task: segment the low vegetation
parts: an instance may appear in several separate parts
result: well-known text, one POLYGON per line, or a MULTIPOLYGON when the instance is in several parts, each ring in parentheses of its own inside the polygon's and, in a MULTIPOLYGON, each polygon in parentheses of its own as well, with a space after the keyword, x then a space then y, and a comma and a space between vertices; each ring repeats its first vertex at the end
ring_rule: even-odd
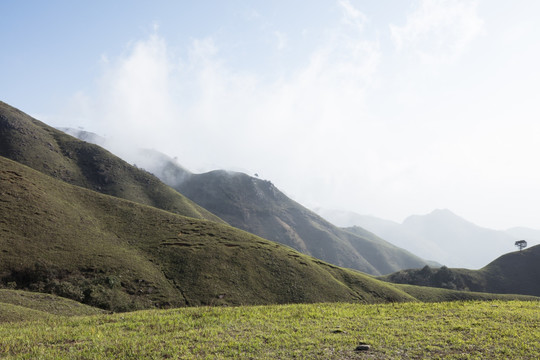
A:
POLYGON ((325 304, 237 307, 203 307, 168 310, 154 310, 131 313, 69 318, 51 317, 30 322, 0 324, 0 356, 7 359, 24 358, 56 359, 63 358, 94 359, 168 359, 204 359, 227 358, 266 359, 303 358, 308 359, 536 359, 540 350, 540 306, 539 302, 490 302, 410 303, 369 305, 349 304, 325 304), (369 350, 355 351, 360 344, 369 345, 369 350))

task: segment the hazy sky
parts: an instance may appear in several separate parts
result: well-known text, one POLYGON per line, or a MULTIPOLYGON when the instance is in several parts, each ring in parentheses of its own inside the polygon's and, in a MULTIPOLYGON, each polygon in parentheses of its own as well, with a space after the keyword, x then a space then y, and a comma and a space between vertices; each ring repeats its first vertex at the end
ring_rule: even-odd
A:
POLYGON ((52 125, 77 127, 123 141, 125 145, 150 147, 178 157, 178 162, 195 172, 219 168, 238 170, 267 179, 305 206, 342 209, 399 221, 412 214, 425 214, 436 208, 447 208, 478 225, 499 229, 517 226, 540 228, 540 127, 540 1, 406 1, 402 0, 278 1, 0 1, 0 39, 2 46, 0 99, 52 125))

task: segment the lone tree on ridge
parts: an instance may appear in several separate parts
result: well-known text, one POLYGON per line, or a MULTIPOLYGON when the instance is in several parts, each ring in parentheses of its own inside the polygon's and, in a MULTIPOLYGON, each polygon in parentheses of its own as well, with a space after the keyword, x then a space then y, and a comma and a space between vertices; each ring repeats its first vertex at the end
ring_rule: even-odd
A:
POLYGON ((527 246, 527 242, 524 240, 519 240, 515 242, 515 246, 517 246, 518 247, 520 251, 527 246))

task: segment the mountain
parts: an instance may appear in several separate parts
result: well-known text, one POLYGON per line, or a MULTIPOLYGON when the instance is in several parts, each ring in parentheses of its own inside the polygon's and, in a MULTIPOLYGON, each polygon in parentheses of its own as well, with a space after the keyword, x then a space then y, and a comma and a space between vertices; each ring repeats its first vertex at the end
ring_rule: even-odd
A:
POLYGON ((0 283, 7 287, 55 294, 105 309, 120 311, 142 308, 193 305, 226 305, 341 301, 356 302, 407 301, 415 300, 404 292, 361 273, 336 267, 297 252, 288 247, 268 241, 224 224, 182 216, 145 205, 106 195, 60 181, 16 162, 0 156, 0 283))
MULTIPOLYGON (((436 210, 426 215, 414 215, 407 218, 400 224, 396 222, 356 214, 348 215, 349 220, 353 219, 357 226, 361 226, 394 244, 416 254, 421 257, 434 260, 449 267, 461 267, 477 269, 485 265, 493 259, 513 249, 516 238, 507 232, 489 229, 478 226, 460 217, 448 210, 436 210)), ((332 221, 335 212, 325 211, 327 217, 332 221)))
POLYGON ((100 147, 75 138, 49 126, 10 106, 4 102, 0 102, 0 155, 26 165, 43 173, 63 181, 105 194, 114 196, 156 207, 182 215, 222 222, 219 218, 194 203, 176 191, 162 183, 159 179, 145 171, 129 164, 100 147))
POLYGON ((412 268, 420 268, 427 264, 426 261, 366 231, 346 231, 333 225, 312 211, 292 200, 284 194, 269 181, 249 176, 243 173, 220 170, 199 174, 194 174, 183 168, 173 160, 164 155, 154 151, 145 151, 138 155, 138 164, 156 175, 165 182, 198 204, 212 212, 231 225, 270 240, 287 245, 301 252, 321 259, 336 265, 355 269, 374 275, 391 273, 399 269, 412 268))
POLYGON ((414 215, 409 217, 401 224, 405 233, 412 234, 421 241, 417 246, 427 248, 434 254, 433 258, 448 266, 462 266, 475 269, 482 267, 495 258, 511 250, 514 245, 514 239, 503 232, 480 227, 456 215, 448 210, 435 210, 428 215, 414 215))
POLYGON ((445 267, 438 269, 433 269, 428 267, 418 270, 404 270, 382 277, 382 279, 395 283, 408 284, 444 288, 458 290, 464 290, 480 292, 508 294, 519 294, 540 296, 540 244, 527 249, 508 253, 498 258, 479 270, 453 269, 445 267))

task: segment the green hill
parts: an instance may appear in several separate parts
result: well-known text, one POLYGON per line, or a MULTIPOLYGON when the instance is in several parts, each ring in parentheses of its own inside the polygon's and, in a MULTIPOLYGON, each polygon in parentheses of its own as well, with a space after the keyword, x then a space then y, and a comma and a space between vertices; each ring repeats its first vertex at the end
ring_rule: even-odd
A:
POLYGON ((72 300, 48 294, 6 289, 0 289, 0 322, 28 320, 34 320, 38 318, 44 318, 50 315, 70 316, 93 315, 106 313, 103 310, 88 306, 72 300))
POLYGON ((69 183, 106 194, 149 205, 182 215, 222 222, 219 218, 189 200, 163 183, 154 176, 129 164, 100 147, 77 139, 51 127, 0 101, 0 155, 26 165, 45 174, 69 183))
POLYGON ((17 305, 6 303, 0 303, 0 323, 5 323, 27 321, 33 320, 46 319, 52 315, 44 311, 37 310, 17 305))
POLYGON ((403 270, 381 278, 395 283, 419 285, 459 290, 467 290, 479 292, 510 294, 520 294, 540 296, 540 251, 540 244, 525 250, 509 253, 498 258, 479 270, 455 269, 444 267, 437 269, 426 267, 420 270, 403 270))
POLYGON ((165 182, 195 202, 234 226, 267 239, 287 245, 303 253, 316 257, 333 264, 356 269, 374 275, 387 274, 404 268, 420 268, 426 265, 426 261, 360 228, 353 229, 346 231, 335 226, 313 212, 286 196, 270 182, 246 175, 242 173, 219 170, 201 174, 192 174, 164 155, 156 152, 147 151, 139 156, 141 165, 154 173, 165 182))
POLYGON ((15 288, 50 293, 73 299, 90 305, 117 311, 154 307, 170 307, 187 305, 256 304, 341 301, 367 302, 410 301, 414 298, 388 284, 351 270, 342 269, 299 253, 288 247, 268 241, 226 225, 204 220, 184 217, 151 207, 98 193, 60 181, 5 158, 0 158, 0 283, 15 288))

